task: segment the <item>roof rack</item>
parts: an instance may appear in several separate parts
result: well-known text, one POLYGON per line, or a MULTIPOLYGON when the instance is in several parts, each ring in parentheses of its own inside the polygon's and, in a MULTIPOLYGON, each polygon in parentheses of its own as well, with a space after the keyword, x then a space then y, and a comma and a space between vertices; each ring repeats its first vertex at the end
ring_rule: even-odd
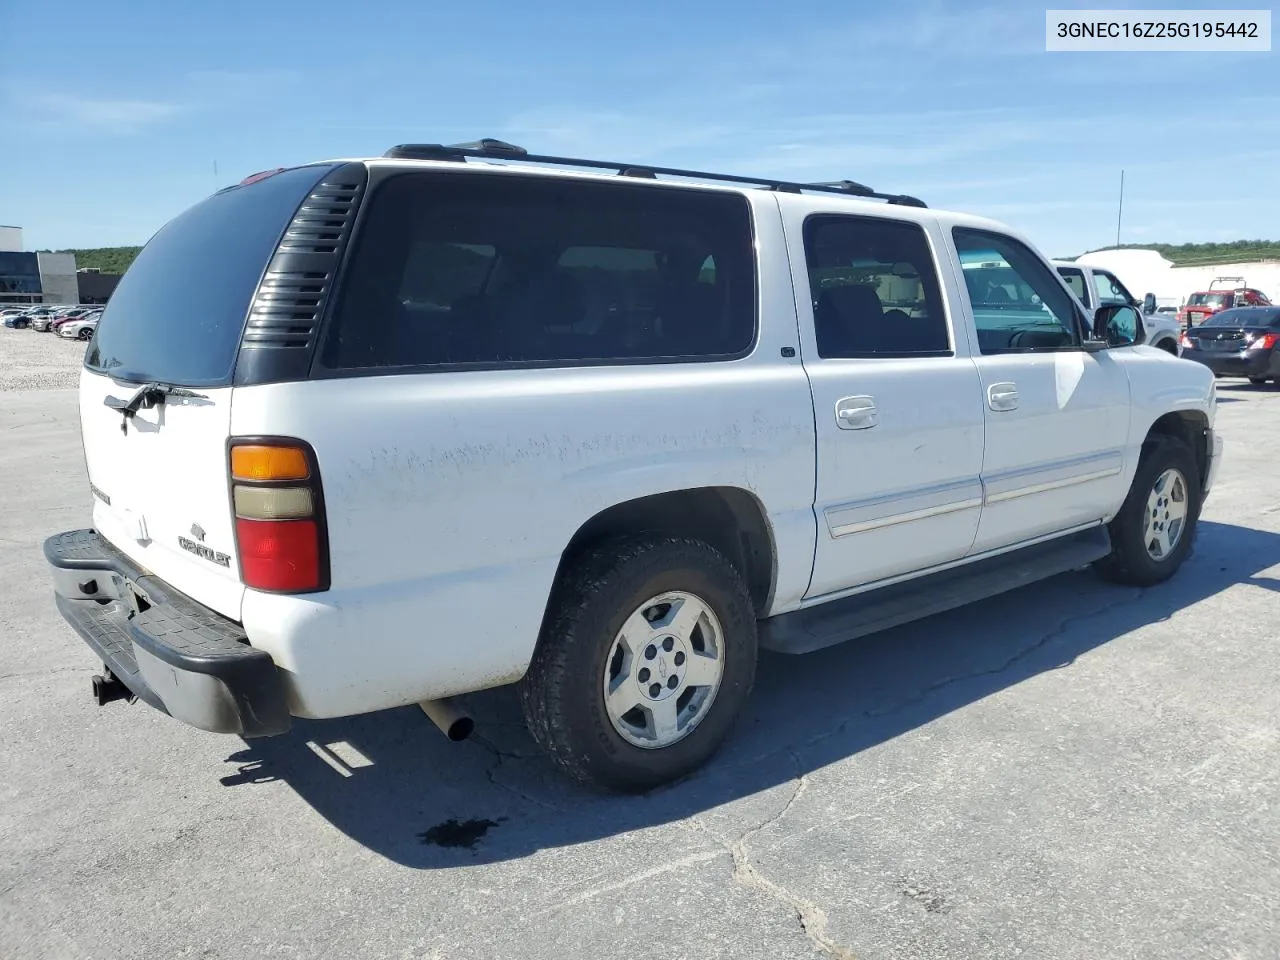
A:
POLYGON ((862 184, 850 180, 816 183, 795 182, 647 165, 533 154, 519 146, 491 138, 485 138, 477 141, 452 145, 434 144, 400 144, 389 149, 383 154, 384 158, 447 161, 464 161, 470 157, 487 159, 518 160, 525 162, 616 171, 618 175, 647 179, 666 176, 759 186, 778 192, 798 193, 806 191, 843 194, 857 197, 883 200, 891 204, 924 208, 926 203, 909 195, 879 193, 862 184))

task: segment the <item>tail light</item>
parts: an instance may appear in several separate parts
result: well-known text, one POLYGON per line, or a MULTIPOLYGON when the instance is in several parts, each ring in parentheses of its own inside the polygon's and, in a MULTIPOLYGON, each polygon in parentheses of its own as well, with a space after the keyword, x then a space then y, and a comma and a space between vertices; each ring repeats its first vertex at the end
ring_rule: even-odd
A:
POLYGON ((285 438, 237 439, 229 446, 229 468, 239 564, 243 582, 249 587, 269 592, 292 593, 323 591, 329 587, 329 561, 324 506, 316 458, 310 446, 299 440, 285 438))
POLYGON ((1185 349, 1194 349, 1194 345, 1190 338, 1184 333, 1180 338, 1180 345, 1185 349))
POLYGON ((1262 350, 1269 350, 1273 348, 1277 340, 1277 334, 1269 333, 1260 335, 1249 343, 1249 349, 1262 350))

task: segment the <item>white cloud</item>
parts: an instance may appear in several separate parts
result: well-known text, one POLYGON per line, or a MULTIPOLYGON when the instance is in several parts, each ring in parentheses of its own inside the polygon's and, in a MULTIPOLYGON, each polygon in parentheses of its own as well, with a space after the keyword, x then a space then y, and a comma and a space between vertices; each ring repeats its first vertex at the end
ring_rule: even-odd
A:
POLYGON ((177 104, 159 101, 145 100, 92 98, 68 94, 40 93, 25 99, 27 112, 44 125, 73 125, 97 132, 114 133, 130 133, 164 121, 178 114, 182 108, 177 104))

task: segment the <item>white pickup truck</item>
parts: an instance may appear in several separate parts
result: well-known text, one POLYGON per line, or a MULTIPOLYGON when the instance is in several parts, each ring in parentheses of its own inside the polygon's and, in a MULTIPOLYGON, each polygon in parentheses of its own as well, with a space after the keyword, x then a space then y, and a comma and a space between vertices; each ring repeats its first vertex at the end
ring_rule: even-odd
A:
POLYGON ((1158 311, 1154 294, 1149 293, 1139 301, 1110 270, 1073 261, 1053 261, 1054 266, 1083 305, 1091 311, 1113 304, 1127 304, 1141 311, 1146 343, 1176 355, 1180 354, 1181 329, 1175 313, 1167 315, 1158 311))
POLYGON ((470 731, 458 694, 518 682, 532 735, 569 775, 614 789, 645 790, 698 768, 727 735, 753 684, 757 648, 809 652, 1089 564, 1116 582, 1150 585, 1171 577, 1186 557, 1220 458, 1213 374, 1149 346, 1134 308, 1111 304, 1088 316, 1046 258, 1008 227, 849 183, 801 184, 541 156, 493 140, 463 146, 403 145, 378 158, 323 162, 256 175, 201 202, 159 230, 121 281, 87 349, 78 394, 94 526, 53 536, 44 544, 60 611, 106 666, 93 682, 98 702, 140 699, 196 727, 248 737, 283 734, 294 717, 339 717, 417 703, 454 738, 470 731))

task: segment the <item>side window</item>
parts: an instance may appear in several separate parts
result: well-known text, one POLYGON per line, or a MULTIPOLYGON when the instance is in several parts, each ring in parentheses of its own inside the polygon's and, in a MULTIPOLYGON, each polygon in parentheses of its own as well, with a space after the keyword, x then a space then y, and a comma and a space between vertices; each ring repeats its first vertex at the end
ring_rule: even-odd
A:
POLYGON ((1047 265, 1024 244, 1007 235, 957 226, 953 234, 973 312, 980 348, 983 354, 1061 350, 1076 348, 1080 340, 1078 313, 1072 297, 1047 265))
POLYGON ((1130 305, 1131 299, 1127 290, 1111 275, 1104 272, 1094 271, 1094 284, 1098 305, 1119 304, 1130 305))
POLYGON ((897 220, 829 215, 810 216, 803 232, 813 306, 817 347, 820 358, 869 358, 891 356, 946 356, 952 351, 936 269, 924 230, 917 224, 897 220))
POLYGON ((1080 269, 1066 268, 1059 268, 1059 273, 1073 293, 1087 306, 1091 304, 1091 299, 1087 292, 1083 273, 1080 269))
POLYGON ((400 283, 401 301, 409 311, 446 313, 453 303, 465 297, 479 295, 493 270, 497 251, 491 246, 424 241, 415 243, 410 249, 400 283))
POLYGON ((406 173, 391 176, 371 192, 320 356, 327 369, 584 364, 731 359, 745 355, 754 343, 756 326, 755 254, 748 203, 739 195, 687 189, 500 174, 406 173))

